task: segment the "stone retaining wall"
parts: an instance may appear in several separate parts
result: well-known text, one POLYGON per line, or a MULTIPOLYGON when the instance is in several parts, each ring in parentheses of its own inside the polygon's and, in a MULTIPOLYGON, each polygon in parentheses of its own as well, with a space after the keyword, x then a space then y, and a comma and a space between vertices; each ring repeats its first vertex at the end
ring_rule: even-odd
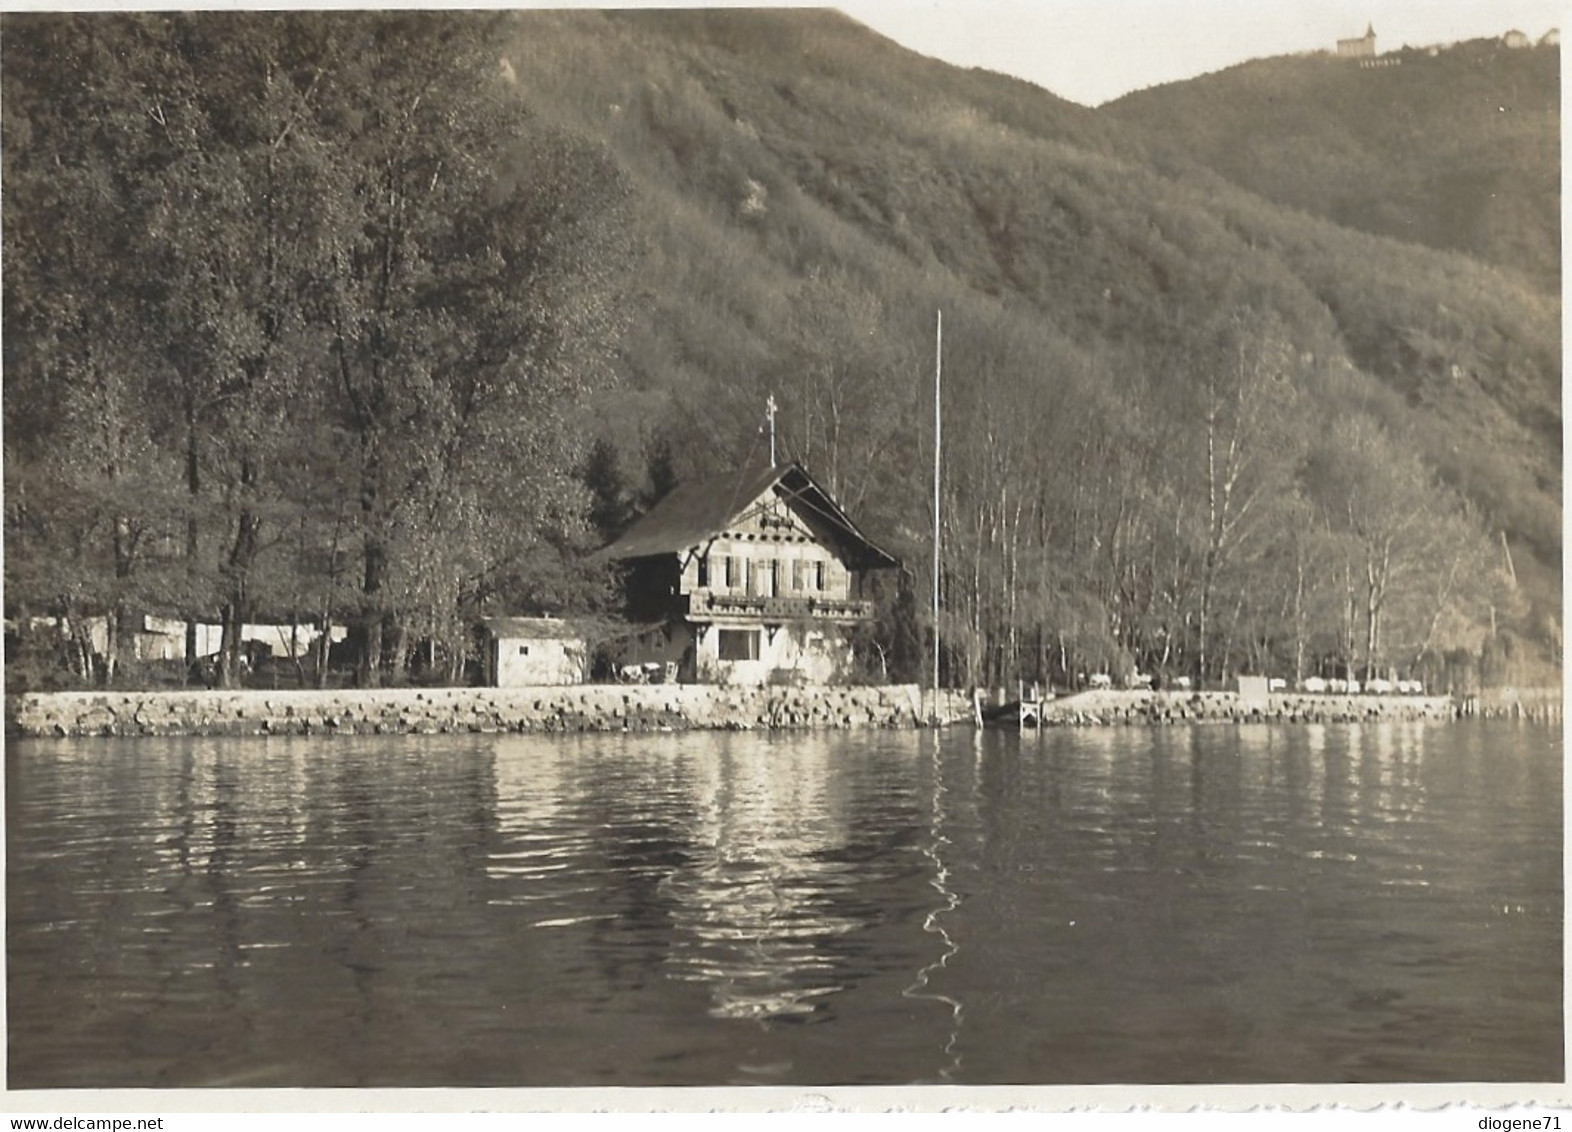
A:
POLYGON ((1043 703, 1044 725, 1155 724, 1194 722, 1352 722, 1403 719, 1428 719, 1449 720, 1457 717, 1456 705, 1450 697, 1438 696, 1272 694, 1258 700, 1249 700, 1234 692, 1186 692, 1108 691, 1079 693, 1043 703))
MULTIPOLYGON (((831 728, 921 726, 932 711, 932 697, 911 684, 881 687, 733 688, 705 685, 585 685, 520 689, 459 688, 320 691, 243 691, 81 692, 25 695, 6 698, 7 733, 23 736, 353 734, 401 734, 831 728)), ((1452 719, 1457 706, 1447 697, 1273 695, 1255 704, 1228 692, 1191 693, 1099 691, 1061 697, 1043 704, 1044 725, 1160 724, 1194 722, 1341 722, 1389 719, 1452 719)), ((974 717, 970 695, 949 690, 940 698, 940 718, 967 723, 974 717)))
MULTIPOLYGON (((732 688, 696 685, 581 686, 516 689, 462 688, 323 691, 257 691, 75 692, 7 697, 7 732, 21 736, 355 734, 406 734, 780 728, 914 727, 924 718, 932 697, 922 699, 916 686, 808 688, 732 688)), ((965 702, 950 695, 942 706, 949 717, 965 702)))

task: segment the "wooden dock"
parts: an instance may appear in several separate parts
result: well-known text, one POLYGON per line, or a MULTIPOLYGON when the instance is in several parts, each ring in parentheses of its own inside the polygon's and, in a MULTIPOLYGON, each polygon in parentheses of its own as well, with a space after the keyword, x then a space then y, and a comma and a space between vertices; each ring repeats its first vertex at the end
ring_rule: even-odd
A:
POLYGON ((1458 716, 1464 717, 1520 719, 1548 723, 1562 723, 1564 704, 1563 690, 1559 688, 1497 688, 1473 695, 1460 697, 1458 701, 1458 716))

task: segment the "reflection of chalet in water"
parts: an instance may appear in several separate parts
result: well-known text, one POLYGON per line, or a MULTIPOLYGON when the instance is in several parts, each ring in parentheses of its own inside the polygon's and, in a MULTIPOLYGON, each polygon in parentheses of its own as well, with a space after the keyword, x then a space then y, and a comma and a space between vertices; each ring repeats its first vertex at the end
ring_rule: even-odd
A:
POLYGON ((675 665, 679 680, 759 685, 770 682, 828 683, 843 675, 851 661, 847 628, 873 620, 873 605, 863 591, 868 571, 898 566, 896 560, 868 540, 821 486, 800 466, 795 464, 746 470, 678 486, 601 554, 627 564, 628 616, 647 628, 624 651, 621 663, 675 665))

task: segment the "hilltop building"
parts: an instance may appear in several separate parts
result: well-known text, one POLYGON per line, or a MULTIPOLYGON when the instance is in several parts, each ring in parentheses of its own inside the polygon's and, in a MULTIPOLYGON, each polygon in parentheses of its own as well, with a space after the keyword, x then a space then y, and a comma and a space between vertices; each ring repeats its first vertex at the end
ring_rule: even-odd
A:
POLYGON ((1375 56, 1376 35, 1373 30, 1373 24, 1368 24, 1364 37, 1348 39, 1341 39, 1337 41, 1337 53, 1340 58, 1371 58, 1375 56))
POLYGON ((660 668, 683 682, 758 685, 768 683, 825 684, 844 678, 853 659, 848 630, 873 620, 873 604, 864 590, 871 571, 899 567, 897 560, 867 539, 826 490, 798 464, 742 470, 678 486, 598 556, 627 564, 627 616, 643 630, 623 643, 617 663, 629 668, 660 668))
POLYGON ((1559 46, 1559 28, 1552 28, 1545 33, 1539 41, 1539 46, 1544 47, 1550 47, 1559 46))
POLYGON ((1531 41, 1527 34, 1517 29, 1507 31, 1502 38, 1503 45, 1510 49, 1521 49, 1531 46, 1531 41))

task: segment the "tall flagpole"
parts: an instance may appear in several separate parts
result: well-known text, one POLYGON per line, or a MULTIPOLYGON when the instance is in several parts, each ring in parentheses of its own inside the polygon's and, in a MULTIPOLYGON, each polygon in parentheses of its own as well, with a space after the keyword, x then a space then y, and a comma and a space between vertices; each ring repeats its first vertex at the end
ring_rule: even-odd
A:
POLYGON ((933 721, 936 726, 939 720, 940 654, 939 626, 940 604, 940 496, 941 438, 942 320, 942 309, 936 312, 936 345, 935 372, 934 489, 933 576, 932 596, 933 612, 933 721))
POLYGON ((767 399, 767 412, 770 448, 770 468, 776 467, 776 443, 775 420, 778 407, 772 392, 767 399))

